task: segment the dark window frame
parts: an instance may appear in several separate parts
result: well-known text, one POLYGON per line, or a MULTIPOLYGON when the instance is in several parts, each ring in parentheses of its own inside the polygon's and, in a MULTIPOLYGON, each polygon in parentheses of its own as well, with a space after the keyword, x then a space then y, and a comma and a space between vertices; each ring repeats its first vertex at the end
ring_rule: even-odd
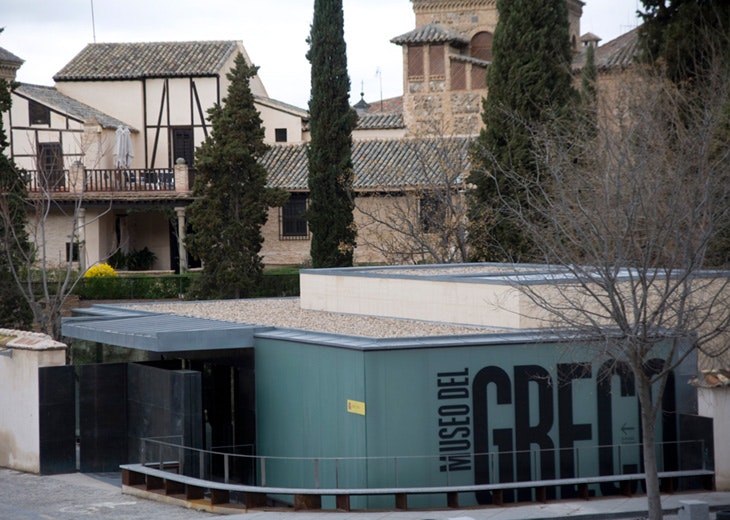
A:
POLYGON ((275 142, 280 143, 284 143, 288 142, 288 133, 287 128, 275 128, 275 142))
POLYGON ((300 193, 291 193, 289 199, 285 205, 279 208, 279 236, 280 240, 310 240, 310 234, 306 217, 306 212, 309 198, 307 193, 300 193))
POLYGON ((31 126, 37 125, 50 126, 51 124, 51 112, 50 108, 40 103, 33 100, 28 100, 28 112, 29 122, 31 126))

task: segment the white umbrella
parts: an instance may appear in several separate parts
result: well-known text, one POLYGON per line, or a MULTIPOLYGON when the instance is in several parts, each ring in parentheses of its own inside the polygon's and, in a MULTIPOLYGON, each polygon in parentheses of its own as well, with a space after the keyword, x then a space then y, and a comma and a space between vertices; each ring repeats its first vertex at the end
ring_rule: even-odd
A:
POLYGON ((121 126, 116 129, 115 141, 114 162, 115 168, 121 169, 130 168, 134 154, 131 138, 130 131, 127 126, 121 126))

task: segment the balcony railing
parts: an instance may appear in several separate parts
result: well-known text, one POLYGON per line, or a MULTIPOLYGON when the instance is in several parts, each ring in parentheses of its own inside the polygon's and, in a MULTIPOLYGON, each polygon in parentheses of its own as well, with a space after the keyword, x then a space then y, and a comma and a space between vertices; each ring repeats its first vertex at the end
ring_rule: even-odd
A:
POLYGON ((26 171, 28 192, 74 193, 91 192, 151 192, 155 191, 180 192, 189 192, 192 188, 194 177, 194 170, 188 168, 184 165, 179 165, 172 169, 87 169, 77 166, 70 169, 48 171, 32 170, 26 171))

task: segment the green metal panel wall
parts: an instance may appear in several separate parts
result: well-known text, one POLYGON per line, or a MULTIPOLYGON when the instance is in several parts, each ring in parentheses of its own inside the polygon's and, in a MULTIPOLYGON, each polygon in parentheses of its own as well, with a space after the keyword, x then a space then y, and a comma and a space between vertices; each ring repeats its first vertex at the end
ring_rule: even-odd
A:
POLYGON ((366 465, 363 459, 338 463, 336 457, 363 457, 367 456, 365 416, 347 412, 347 400, 365 402, 365 379, 363 367, 363 355, 360 351, 264 339, 256 342, 256 351, 257 453, 261 456, 283 457, 287 459, 270 458, 266 462, 267 484, 277 486, 313 486, 318 475, 320 487, 360 487, 366 485, 366 465), (320 458, 318 471, 311 462, 292 459, 297 458, 320 458))
MULTIPOLYGON (((591 344, 504 344, 432 347, 416 348, 385 350, 353 350, 259 338, 256 347, 258 454, 297 457, 368 457, 368 461, 340 461, 335 479, 333 461, 320 461, 319 487, 367 486, 372 487, 448 485, 595 475, 639 470, 639 416, 637 399, 628 378, 609 374, 609 364, 591 344), (366 416, 346 412, 347 399, 365 402, 366 416), (617 444, 617 448, 598 450, 598 445, 617 444)), ((314 472, 310 462, 275 466, 267 461, 267 483, 312 486, 314 472)), ((408 503, 415 507, 445 506, 445 496, 412 496, 408 503)), ((371 497, 366 507, 392 507, 391 497, 371 497)), ((462 504, 491 502, 489 494, 461 497, 462 504)), ((594 488, 596 494, 612 492, 610 488, 594 488)), ((574 491, 568 488, 559 491, 566 497, 574 491)), ((526 495, 512 498, 527 501, 526 495)))

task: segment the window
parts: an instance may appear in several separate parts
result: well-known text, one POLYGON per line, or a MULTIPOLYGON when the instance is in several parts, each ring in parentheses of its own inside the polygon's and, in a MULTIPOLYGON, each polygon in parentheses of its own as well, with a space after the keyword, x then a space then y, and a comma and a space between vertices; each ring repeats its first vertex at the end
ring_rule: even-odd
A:
POLYGON ((408 48, 408 77, 414 79, 423 79, 424 73, 424 50, 423 46, 412 46, 408 48))
POLYGON ((60 143, 38 143, 38 187, 52 191, 65 191, 65 177, 63 167, 63 157, 62 148, 60 143))
POLYGON ((446 194, 439 192, 425 194, 421 197, 419 203, 419 218, 421 231, 425 233, 436 233, 444 229, 447 213, 447 208, 442 198, 446 194))
POLYGON ((66 262, 79 262, 79 243, 77 242, 72 243, 68 241, 65 245, 66 255, 66 262))
POLYGON ((491 62, 492 58, 491 51, 493 36, 490 32, 479 32, 471 39, 471 56, 474 58, 491 62))
POLYGON ((29 111, 29 120, 31 125, 46 125, 50 126, 50 109, 43 105, 34 101, 30 100, 28 105, 29 111))
POLYGON ((287 130, 286 128, 276 128, 275 131, 275 142, 281 142, 285 143, 288 139, 287 130))
POLYGON ((432 45, 429 49, 430 71, 430 77, 433 79, 443 79, 445 74, 445 50, 444 45, 432 45))
POLYGON ((453 60, 451 63, 451 90, 466 90, 466 64, 460 61, 453 60))
POLYGON ((472 68, 471 82, 471 86, 472 90, 486 89, 486 67, 481 67, 477 65, 473 65, 472 68))
POLYGON ((280 218, 280 240, 308 240, 309 234, 306 218, 306 211, 308 198, 306 193, 291 193, 286 205, 279 210, 280 218))

